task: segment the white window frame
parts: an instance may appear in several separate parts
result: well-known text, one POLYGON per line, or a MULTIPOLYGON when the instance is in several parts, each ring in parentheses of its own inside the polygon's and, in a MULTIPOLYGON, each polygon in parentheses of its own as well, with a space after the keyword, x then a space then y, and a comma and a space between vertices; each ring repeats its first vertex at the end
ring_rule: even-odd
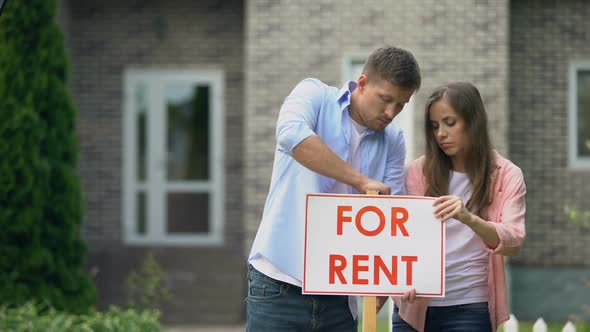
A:
POLYGON ((186 246, 218 246, 223 244, 224 206, 224 75, 222 70, 208 69, 204 70, 170 69, 162 70, 154 69, 128 68, 124 74, 123 133, 124 138, 122 155, 123 165, 123 212, 124 242, 129 245, 186 246), (209 149, 210 153, 209 164, 211 175, 208 181, 167 181, 165 163, 165 142, 167 123, 165 108, 164 83, 168 81, 184 81, 192 83, 205 83, 211 87, 209 126, 210 130, 209 149), (166 234, 167 219, 166 195, 171 189, 175 192, 209 193, 209 232, 205 234, 166 234), (138 183, 136 172, 137 168, 137 128, 135 86, 140 83, 147 83, 148 115, 146 131, 146 147, 147 151, 146 168, 147 177, 145 183, 138 183), (140 234, 137 230, 137 190, 143 190, 147 193, 146 208, 146 234, 140 234))
POLYGON ((590 61, 583 61, 579 62, 574 62, 570 64, 569 69, 569 138, 569 166, 571 169, 582 170, 590 170, 590 157, 579 157, 578 150, 578 141, 577 143, 578 135, 578 93, 577 95, 578 86, 577 75, 579 70, 590 70, 590 61))
MULTIPOLYGON (((396 116, 393 122, 403 130, 406 146, 406 153, 405 164, 407 165, 416 158, 415 153, 415 123, 414 119, 415 101, 415 94, 414 94, 404 108, 401 113, 396 116)), ((341 71, 343 84, 350 80, 356 81, 359 77, 353 72, 352 65, 355 62, 366 62, 371 51, 360 51, 358 52, 353 52, 345 54, 343 58, 342 67, 341 71)))

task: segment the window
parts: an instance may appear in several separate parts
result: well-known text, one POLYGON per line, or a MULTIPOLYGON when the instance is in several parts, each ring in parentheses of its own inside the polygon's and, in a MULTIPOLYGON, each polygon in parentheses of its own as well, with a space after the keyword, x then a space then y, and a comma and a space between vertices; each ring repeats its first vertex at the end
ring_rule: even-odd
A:
MULTIPOLYGON (((396 116, 393 122, 399 126, 403 130, 406 146, 406 164, 412 161, 416 158, 415 154, 414 139, 414 110, 415 98, 413 95, 409 102, 405 106, 401 113, 396 116)), ((343 83, 351 80, 356 81, 362 72, 365 63, 368 57, 369 52, 364 53, 358 53, 346 55, 344 58, 342 70, 343 83)))
POLYGON ((590 169, 590 62, 583 63, 575 63, 570 65, 569 82, 570 80, 569 91, 569 152, 570 168, 579 168, 590 169))
POLYGON ((124 200, 123 213, 125 241, 130 244, 171 245, 222 245, 223 217, 224 177, 223 148, 224 144, 223 75, 221 71, 153 70, 130 69, 125 73, 124 134, 123 160, 124 164, 124 200))

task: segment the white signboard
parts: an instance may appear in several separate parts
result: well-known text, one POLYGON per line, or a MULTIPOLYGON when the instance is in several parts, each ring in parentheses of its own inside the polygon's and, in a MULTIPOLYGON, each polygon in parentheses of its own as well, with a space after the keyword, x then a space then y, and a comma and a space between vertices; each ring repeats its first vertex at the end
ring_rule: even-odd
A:
POLYGON ((443 297, 445 292, 445 267, 444 254, 445 228, 443 223, 434 217, 433 198, 412 196, 379 196, 323 194, 307 194, 303 294, 393 295, 399 295, 415 287, 418 296, 427 297, 443 297))

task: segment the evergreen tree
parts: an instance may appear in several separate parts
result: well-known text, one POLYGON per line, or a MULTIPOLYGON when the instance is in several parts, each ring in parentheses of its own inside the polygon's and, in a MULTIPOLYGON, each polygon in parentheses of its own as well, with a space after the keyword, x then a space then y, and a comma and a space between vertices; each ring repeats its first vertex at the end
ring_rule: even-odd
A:
POLYGON ((76 173, 77 145, 75 130, 76 111, 67 90, 67 62, 62 35, 55 21, 55 0, 28 0, 24 1, 9 1, 0 17, 0 300, 1 304, 16 305, 32 300, 51 305, 57 309, 75 312, 85 311, 96 303, 96 290, 88 275, 82 271, 86 248, 80 237, 80 228, 82 220, 82 197, 80 181, 76 173))

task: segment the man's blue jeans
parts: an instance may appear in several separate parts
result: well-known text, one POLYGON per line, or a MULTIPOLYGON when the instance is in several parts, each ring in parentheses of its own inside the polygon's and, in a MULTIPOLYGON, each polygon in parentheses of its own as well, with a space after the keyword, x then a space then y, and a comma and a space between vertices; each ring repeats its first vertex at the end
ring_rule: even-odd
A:
MULTIPOLYGON (((429 307, 426 314, 425 332, 492 332, 488 304, 486 301, 480 303, 476 303, 443 307, 429 307)), ((394 307, 392 322, 393 332, 415 332, 416 330, 399 317, 399 309, 394 307)))
POLYGON ((353 319, 349 309, 348 296, 309 295, 301 295, 302 288, 269 278, 249 265, 248 272, 247 323, 247 332, 286 331, 334 331, 357 332, 357 322, 353 319))

